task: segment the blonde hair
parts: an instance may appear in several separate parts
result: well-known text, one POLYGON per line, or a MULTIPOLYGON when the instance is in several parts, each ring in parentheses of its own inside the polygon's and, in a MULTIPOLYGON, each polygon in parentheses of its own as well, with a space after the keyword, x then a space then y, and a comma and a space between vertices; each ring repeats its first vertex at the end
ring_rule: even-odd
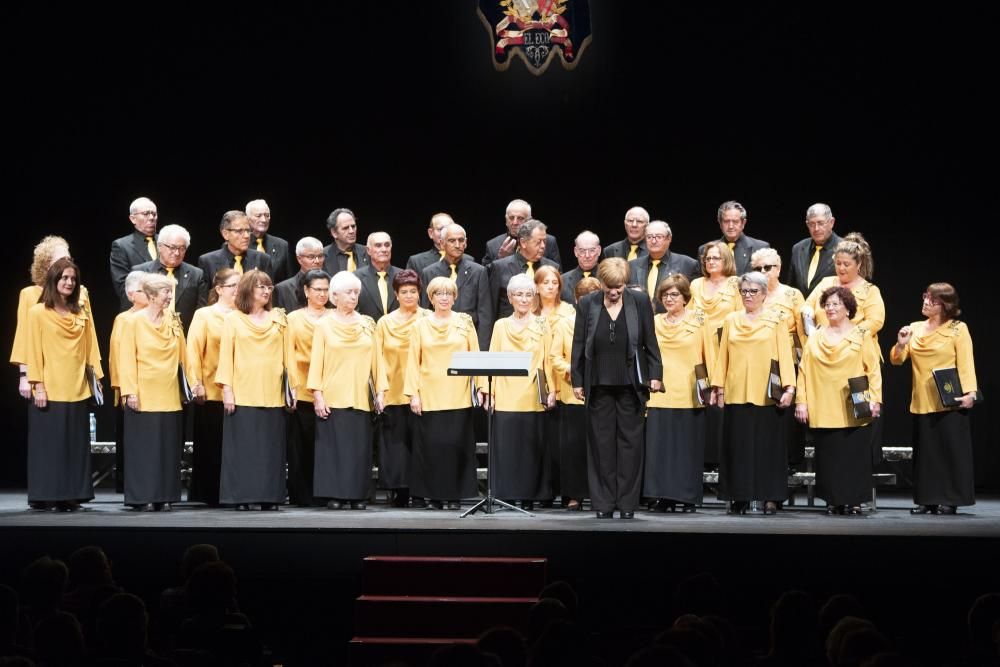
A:
POLYGON ((627 263, 624 258, 616 257, 604 259, 598 266, 597 275, 604 287, 615 286, 623 286, 627 284, 629 279, 629 268, 627 263))
POLYGON ((30 269, 31 279, 33 284, 39 286, 43 286, 45 282, 47 273, 49 268, 52 263, 52 258, 57 248, 65 248, 68 255, 69 251, 68 242, 60 236, 50 235, 45 237, 34 247, 32 264, 30 269))
POLYGON ((429 299, 433 299, 436 294, 441 291, 445 291, 456 297, 457 297, 457 285, 448 277, 440 276, 431 280, 427 287, 427 294, 429 299))
POLYGON ((845 236, 835 249, 834 255, 845 254, 849 256, 860 265, 858 271, 860 276, 866 280, 870 281, 874 272, 874 263, 870 246, 864 237, 859 232, 851 232, 845 236))

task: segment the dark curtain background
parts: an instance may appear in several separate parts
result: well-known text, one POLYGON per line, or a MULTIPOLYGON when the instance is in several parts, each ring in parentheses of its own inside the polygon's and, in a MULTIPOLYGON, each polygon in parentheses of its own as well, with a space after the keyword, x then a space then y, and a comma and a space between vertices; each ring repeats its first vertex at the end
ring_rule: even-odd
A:
MULTIPOLYGON (((804 210, 818 200, 833 206, 837 232, 862 231, 871 243, 889 316, 882 339, 885 352, 899 326, 919 318, 921 290, 931 281, 948 280, 958 287, 975 342, 980 382, 988 400, 997 395, 991 372, 997 365, 986 316, 993 295, 990 205, 982 165, 992 156, 993 132, 988 122, 986 9, 812 6, 754 3, 735 10, 654 2, 592 2, 593 39, 573 72, 555 65, 536 78, 517 61, 506 73, 493 70, 489 38, 470 0, 447 2, 276 3, 272 6, 169 4, 58 7, 48 3, 19 3, 5 7, 3 64, 5 87, 4 180, 9 185, 4 229, 3 350, 12 342, 17 291, 28 283, 32 246, 47 232, 66 236, 91 293, 104 353, 116 309, 107 268, 110 242, 129 232, 128 203, 142 194, 157 202, 161 222, 187 226, 193 237, 187 261, 219 246, 218 223, 223 212, 262 196, 272 208, 272 232, 293 242, 307 233, 328 241, 324 218, 336 206, 355 209, 362 239, 376 229, 393 234, 395 265, 427 246, 426 222, 435 211, 448 210, 469 232, 471 254, 481 256, 487 238, 502 231, 504 205, 522 196, 558 238, 568 270, 574 234, 589 227, 609 243, 621 238, 623 213, 637 203, 674 227, 673 250, 693 254, 699 244, 720 234, 714 216, 720 201, 737 198, 749 209, 748 235, 768 240, 786 259, 792 243, 805 236, 804 210)), ((0 455, 0 484, 23 484, 25 408, 16 393, 16 371, 9 370, 0 397, 7 433, 0 455)), ((910 444, 909 369, 886 368, 886 444, 910 444)), ((984 406, 973 419, 978 479, 982 487, 1000 487, 996 413, 984 406)), ((112 437, 113 417, 107 407, 98 412, 99 438, 112 437)))

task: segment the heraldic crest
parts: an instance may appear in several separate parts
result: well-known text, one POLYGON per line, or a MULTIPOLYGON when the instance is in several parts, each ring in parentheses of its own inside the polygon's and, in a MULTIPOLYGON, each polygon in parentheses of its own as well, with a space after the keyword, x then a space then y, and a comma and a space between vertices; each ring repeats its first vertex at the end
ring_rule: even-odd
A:
POLYGON ((479 0, 479 14, 493 41, 493 62, 498 70, 506 70, 513 59, 520 56, 532 74, 541 75, 555 59, 559 59, 565 69, 573 69, 591 38, 589 0, 479 0))

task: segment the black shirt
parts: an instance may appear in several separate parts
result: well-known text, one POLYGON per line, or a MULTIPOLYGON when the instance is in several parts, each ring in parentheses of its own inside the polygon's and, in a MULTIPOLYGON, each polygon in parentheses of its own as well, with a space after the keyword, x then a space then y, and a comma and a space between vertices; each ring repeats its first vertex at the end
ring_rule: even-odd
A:
POLYGON ((597 323, 597 328, 594 341, 594 369, 592 379, 592 385, 630 385, 628 370, 628 333, 626 319, 621 310, 616 321, 612 319, 606 307, 602 306, 597 323))

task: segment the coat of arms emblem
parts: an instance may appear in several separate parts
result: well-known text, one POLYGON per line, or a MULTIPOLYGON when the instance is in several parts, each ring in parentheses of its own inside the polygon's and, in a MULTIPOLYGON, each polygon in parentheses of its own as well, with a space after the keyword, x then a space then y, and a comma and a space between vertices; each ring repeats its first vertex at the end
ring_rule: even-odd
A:
POLYGON ((591 39, 589 0, 479 0, 479 14, 493 41, 494 54, 493 61, 498 70, 506 70, 514 58, 519 57, 523 60, 533 74, 540 75, 546 70, 553 60, 559 59, 565 69, 572 69, 577 63, 582 52, 591 39))

